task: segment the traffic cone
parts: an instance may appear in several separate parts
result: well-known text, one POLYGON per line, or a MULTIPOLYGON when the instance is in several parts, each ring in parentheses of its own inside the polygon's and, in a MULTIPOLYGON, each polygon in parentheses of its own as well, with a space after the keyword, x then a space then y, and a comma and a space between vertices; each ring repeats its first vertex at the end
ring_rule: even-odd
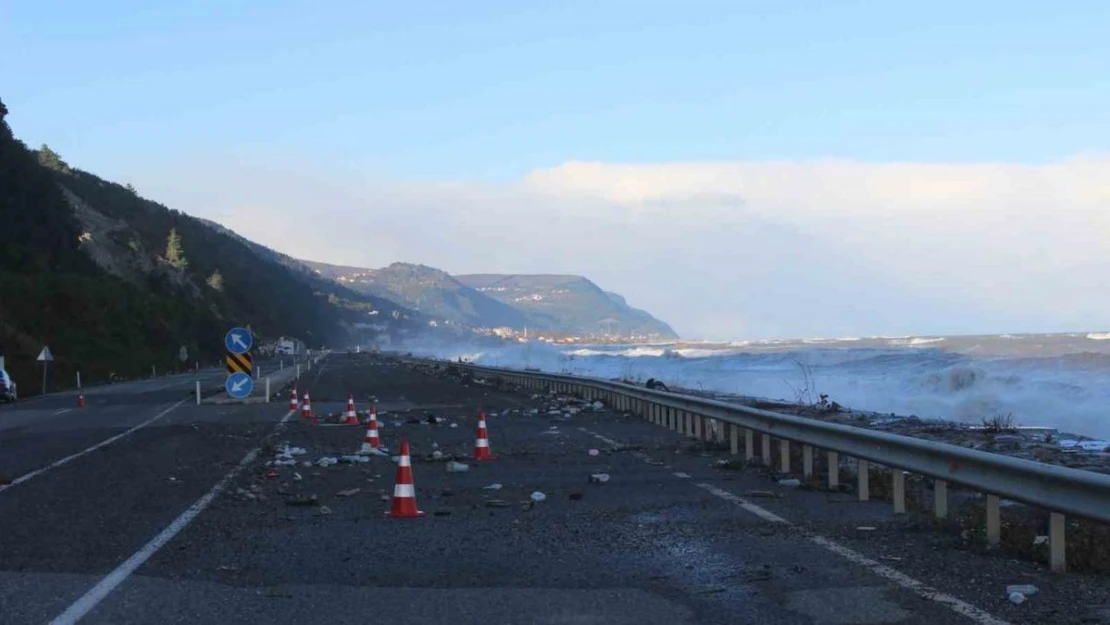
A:
POLYGON ((370 414, 364 441, 359 452, 360 454, 373 453, 380 448, 380 441, 377 424, 375 407, 371 407, 370 414))
POLYGON ((486 422, 486 417, 484 412, 480 412, 479 416, 478 431, 478 435, 475 447, 475 452, 474 456, 475 460, 482 461, 492 460, 493 458, 490 450, 486 422))
POLYGON ((313 419, 310 401, 310 396, 308 391, 306 390, 303 401, 301 405, 301 414, 303 419, 309 420, 313 419))
POLYGON ((299 405, 296 388, 294 387, 291 392, 289 403, 289 410, 293 411, 297 411, 299 409, 299 405))
POLYGON ((403 438, 400 448, 400 455, 396 475, 395 487, 391 510, 386 515, 395 518, 415 518, 423 516, 425 513, 417 509, 409 446, 407 440, 403 438))
POLYGON ((358 425, 359 423, 356 412, 354 401, 352 395, 349 393, 346 412, 343 423, 346 425, 358 425))
POLYGON ((79 394, 77 398, 77 407, 80 408, 84 408, 86 405, 85 399, 83 395, 84 394, 79 394))

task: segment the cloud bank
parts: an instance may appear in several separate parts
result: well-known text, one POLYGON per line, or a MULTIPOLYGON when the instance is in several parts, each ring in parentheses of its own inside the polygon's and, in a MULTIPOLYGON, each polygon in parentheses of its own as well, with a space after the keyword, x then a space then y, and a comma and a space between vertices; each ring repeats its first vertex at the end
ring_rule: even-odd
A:
POLYGON ((850 161, 695 163, 629 165, 576 162, 533 172, 510 184, 380 180, 348 167, 300 164, 184 163, 143 173, 135 181, 144 194, 194 215, 212 218, 254 240, 301 258, 376 267, 398 260, 421 262, 455 272, 581 273, 673 324, 682 335, 707 339, 1097 330, 1110 325, 1110 157, 1091 156, 1038 165, 995 163, 962 164, 868 163, 850 161))

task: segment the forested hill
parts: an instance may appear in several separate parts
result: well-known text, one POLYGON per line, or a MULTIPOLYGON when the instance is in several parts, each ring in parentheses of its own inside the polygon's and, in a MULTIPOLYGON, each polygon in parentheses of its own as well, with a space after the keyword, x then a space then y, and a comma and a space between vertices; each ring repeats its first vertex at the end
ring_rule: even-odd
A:
POLYGON ((380 302, 308 273, 294 271, 224 230, 141 197, 133 188, 104 180, 70 165, 46 146, 35 152, 14 137, 7 121, 8 111, 0 102, 0 301, 0 353, 25 394, 37 388, 35 355, 47 344, 55 355, 55 381, 62 387, 79 369, 86 381, 103 380, 111 370, 124 377, 149 374, 152 364, 162 371, 184 366, 177 359, 180 346, 187 347, 191 360, 211 364, 221 358, 222 334, 232 325, 248 325, 262 339, 284 335, 298 337, 312 347, 345 344, 353 335, 398 332, 423 320, 396 304, 382 311, 380 302))

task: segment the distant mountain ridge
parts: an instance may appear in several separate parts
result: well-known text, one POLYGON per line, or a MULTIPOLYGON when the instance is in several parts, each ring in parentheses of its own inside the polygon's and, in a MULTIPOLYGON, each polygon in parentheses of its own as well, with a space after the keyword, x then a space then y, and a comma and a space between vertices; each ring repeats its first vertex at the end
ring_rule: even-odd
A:
POLYGON ((673 339, 678 336, 671 327, 645 311, 631 307, 621 295, 605 291, 583 276, 544 274, 477 274, 453 276, 441 270, 423 265, 399 262, 380 269, 345 266, 301 260, 304 265, 333 280, 360 293, 386 298, 420 313, 470 328, 493 328, 506 327, 521 331, 528 329, 582 337, 599 336, 617 336, 629 338, 673 339))
POLYGON ((512 306, 527 315, 534 325, 581 335, 616 335, 633 338, 673 339, 679 337, 670 326, 645 311, 629 306, 624 297, 616 293, 605 291, 585 277, 573 275, 549 274, 471 274, 454 276, 459 282, 512 306))

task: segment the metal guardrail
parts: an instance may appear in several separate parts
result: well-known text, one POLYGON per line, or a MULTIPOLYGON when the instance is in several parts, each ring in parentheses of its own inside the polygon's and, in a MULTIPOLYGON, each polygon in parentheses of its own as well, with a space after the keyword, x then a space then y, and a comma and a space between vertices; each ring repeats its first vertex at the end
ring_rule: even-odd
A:
MULTIPOLYGON (((548 388, 602 401, 621 410, 629 410, 656 422, 698 437, 707 430, 705 419, 731 425, 732 453, 738 453, 738 427, 744 434, 747 457, 752 458, 752 432, 763 434, 763 461, 769 464, 769 438, 804 445, 807 477, 812 470, 812 448, 823 449, 829 454, 829 466, 839 467, 839 453, 860 461, 860 499, 867 499, 868 461, 894 469, 895 512, 904 512, 904 472, 910 472, 936 479, 937 516, 947 514, 947 483, 958 484, 987 494, 987 537, 990 544, 999 542, 999 498, 1017 501, 1050 510, 1050 563, 1055 570, 1064 570, 1064 513, 1110 523, 1110 475, 1046 464, 924 439, 809 419, 703 398, 648 389, 619 382, 547 373, 495 368, 445 361, 409 359, 413 363, 462 368, 487 377, 505 380, 530 388, 548 388)), ((782 447, 783 465, 788 467, 788 447, 782 447)), ((835 485, 835 477, 830 472, 830 481, 835 485)))

